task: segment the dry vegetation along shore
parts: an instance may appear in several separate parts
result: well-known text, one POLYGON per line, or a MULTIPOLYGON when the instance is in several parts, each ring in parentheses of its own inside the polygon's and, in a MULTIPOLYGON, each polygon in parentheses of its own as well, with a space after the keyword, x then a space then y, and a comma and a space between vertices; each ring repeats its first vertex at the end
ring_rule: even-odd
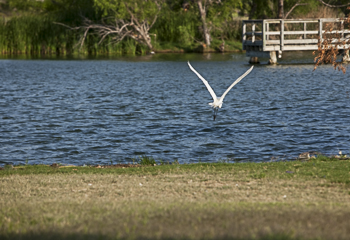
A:
POLYGON ((15 166, 0 171, 0 239, 350 239, 350 161, 320 157, 309 161, 301 161, 254 163, 179 164, 135 167, 131 168, 111 167, 106 168, 67 166, 66 167, 38 165, 15 166))

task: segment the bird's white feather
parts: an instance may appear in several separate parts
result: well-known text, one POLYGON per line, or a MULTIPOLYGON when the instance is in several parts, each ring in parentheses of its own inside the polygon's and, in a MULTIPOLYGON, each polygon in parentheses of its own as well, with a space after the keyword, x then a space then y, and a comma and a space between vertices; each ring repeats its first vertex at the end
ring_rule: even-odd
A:
POLYGON ((207 81, 193 68, 189 62, 188 63, 189 67, 203 82, 207 88, 213 99, 214 100, 213 103, 209 103, 214 109, 221 108, 223 101, 224 98, 229 91, 240 81, 251 72, 254 66, 253 66, 249 69, 242 75, 232 83, 229 87, 223 94, 220 98, 217 98, 216 94, 215 93, 207 81))
POLYGON ((214 101, 217 100, 217 97, 215 93, 207 81, 193 68, 189 62, 188 61, 188 65, 191 70, 201 79, 207 88, 212 97, 214 101))
POLYGON ((226 95, 232 88, 234 86, 239 82, 246 76, 251 72, 254 66, 253 66, 249 69, 234 82, 231 85, 223 94, 220 98, 221 98, 222 102, 223 100, 226 95))

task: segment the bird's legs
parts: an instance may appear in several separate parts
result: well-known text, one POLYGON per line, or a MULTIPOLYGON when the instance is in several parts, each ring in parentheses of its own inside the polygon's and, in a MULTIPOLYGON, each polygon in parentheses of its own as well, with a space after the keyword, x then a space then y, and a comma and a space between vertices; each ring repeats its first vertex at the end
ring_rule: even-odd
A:
POLYGON ((215 120, 218 112, 218 108, 214 108, 214 113, 213 118, 215 122, 215 120))

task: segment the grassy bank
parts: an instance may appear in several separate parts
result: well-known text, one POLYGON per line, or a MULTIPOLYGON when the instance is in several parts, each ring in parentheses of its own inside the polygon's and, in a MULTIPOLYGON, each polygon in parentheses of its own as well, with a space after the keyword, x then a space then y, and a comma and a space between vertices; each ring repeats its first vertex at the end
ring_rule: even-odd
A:
POLYGON ((129 167, 124 165, 90 167, 74 166, 22 166, 8 167, 0 171, 0 239, 159 239, 348 239, 350 232, 350 161, 321 157, 310 161, 301 161, 258 163, 175 164, 167 165, 129 167))
MULTIPOLYGON (((0 17, 0 54, 5 55, 13 55, 24 54, 38 56, 46 56, 55 55, 59 56, 84 55, 106 55, 110 54, 119 55, 142 55, 147 54, 150 50, 144 45, 138 43, 130 38, 126 38, 122 41, 116 44, 113 40, 113 36, 108 36, 104 41, 99 44, 100 38, 93 34, 88 34, 84 45, 80 48, 79 40, 83 33, 80 31, 75 31, 55 23, 62 22, 70 26, 81 26, 81 21, 80 16, 73 12, 66 12, 61 14, 31 15, 24 15, 8 19, 0 17)), ((222 37, 214 37, 210 48, 203 49, 202 42, 194 39, 200 39, 200 35, 195 24, 195 19, 188 15, 181 16, 174 14, 162 16, 158 21, 151 34, 155 52, 219 52, 220 45, 223 43, 222 37)), ((225 32, 221 34, 225 36, 225 51, 229 52, 242 51, 242 45, 240 40, 241 24, 239 20, 230 22, 225 28, 225 32)))

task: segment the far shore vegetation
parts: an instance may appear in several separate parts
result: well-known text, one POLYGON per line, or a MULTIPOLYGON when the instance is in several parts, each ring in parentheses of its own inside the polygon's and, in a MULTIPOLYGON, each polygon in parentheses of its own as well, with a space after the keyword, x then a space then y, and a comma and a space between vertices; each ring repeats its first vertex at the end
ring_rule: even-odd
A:
MULTIPOLYGON (((76 54, 95 55, 118 54, 141 55, 153 52, 224 52, 241 51, 241 20, 246 19, 279 18, 281 14, 285 17, 296 18, 345 17, 349 11, 346 7, 335 8, 324 5, 322 1, 310 0, 305 3, 295 0, 244 1, 240 0, 207 1, 195 0, 197 1, 179 0, 170 1, 164 0, 130 0, 126 1, 120 0, 111 1, 103 0, 31 0, 2 0, 0 4, 0 54, 12 55, 17 54, 44 55, 72 55, 76 54)), ((347 1, 339 0, 337 4, 346 4, 347 1)))
POLYGON ((322 156, 301 160, 253 163, 205 163, 183 164, 161 162, 145 156, 133 164, 115 164, 88 166, 77 166, 60 164, 44 165, 6 165, 0 172, 0 239, 160 239, 256 239, 260 240, 319 239, 347 239, 350 234, 350 160, 344 155, 330 157, 322 156))

